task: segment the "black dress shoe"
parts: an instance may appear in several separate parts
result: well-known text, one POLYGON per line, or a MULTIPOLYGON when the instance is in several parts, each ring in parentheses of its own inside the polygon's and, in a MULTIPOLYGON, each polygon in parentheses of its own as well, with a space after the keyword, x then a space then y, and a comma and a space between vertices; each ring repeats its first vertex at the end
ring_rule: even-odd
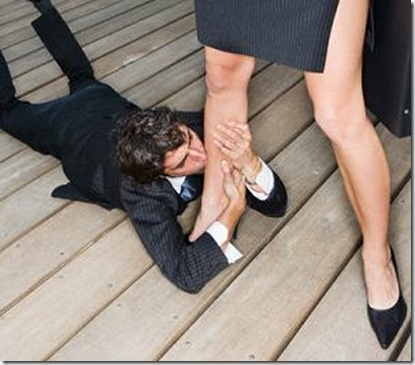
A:
MULTIPOLYGON (((382 348, 387 349, 390 345, 401 327, 407 312, 407 306, 402 296, 400 286, 399 288, 399 296, 398 300, 394 306, 385 310, 378 310, 371 308, 368 304, 367 309, 370 324, 382 348)), ((392 262, 395 268, 398 280, 399 282, 399 277, 396 263, 393 251, 391 250, 392 262)))

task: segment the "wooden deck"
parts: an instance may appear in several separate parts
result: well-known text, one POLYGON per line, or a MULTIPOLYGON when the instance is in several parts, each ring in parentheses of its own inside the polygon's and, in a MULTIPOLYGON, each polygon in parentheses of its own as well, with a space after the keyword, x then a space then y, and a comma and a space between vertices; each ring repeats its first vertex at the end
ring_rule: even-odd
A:
MULTIPOLYGON (((66 180, 58 161, 34 152, 0 130, 0 360, 96 361, 183 360, 201 361, 384 360, 411 361, 410 311, 398 337, 388 351, 380 349, 367 321, 364 285, 362 279, 360 252, 361 235, 342 188, 341 181, 329 144, 316 125, 300 72, 261 61, 257 66, 250 90, 250 119, 257 151, 278 170, 289 188, 289 210, 283 219, 268 219, 248 209, 244 216, 235 243, 244 254, 244 258, 220 274, 197 295, 186 294, 169 283, 152 263, 123 212, 116 210, 109 212, 96 206, 50 198, 52 189, 66 180)), ((204 98, 204 71, 202 47, 197 41, 192 0, 53 0, 93 63, 97 76, 143 107, 164 103, 178 109, 197 109, 202 107, 204 98)), ((19 0, 0 0, 0 47, 9 62, 19 94, 33 102, 45 101, 67 93, 66 80, 29 25, 38 15, 30 3, 19 0)), ((392 172, 392 217, 390 234, 399 266, 404 297, 411 309, 411 140, 398 140, 378 124, 377 128, 387 152, 392 172)), ((198 207, 195 203, 180 219, 186 229, 190 228, 198 207)))

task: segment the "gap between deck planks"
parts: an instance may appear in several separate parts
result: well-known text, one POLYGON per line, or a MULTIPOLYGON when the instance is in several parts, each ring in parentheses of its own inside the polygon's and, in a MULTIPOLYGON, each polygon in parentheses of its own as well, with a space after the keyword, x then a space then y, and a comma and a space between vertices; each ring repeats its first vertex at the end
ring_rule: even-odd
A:
MULTIPOLYGON (((20 42, 28 37, 33 36, 32 29, 30 25, 31 21, 35 20, 39 16, 39 12, 34 12, 27 16, 7 24, 2 28, 0 28, 0 43, 2 48, 5 48, 20 42)), ((94 1, 86 0, 72 0, 62 2, 60 7, 58 4, 58 9, 64 13, 68 11, 71 16, 72 13, 81 14, 87 14, 93 12, 99 3, 98 7, 104 5, 104 6, 111 0, 92 0, 94 1)), ((26 6, 32 6, 28 1, 26 6)))
MULTIPOLYGON (((291 77, 293 81, 298 80, 298 76, 299 77, 298 73, 292 72, 287 72, 287 78, 289 78, 291 77)), ((270 98, 268 95, 268 98, 262 98, 266 101, 267 99, 269 103, 270 102, 270 98)), ((277 68, 277 72, 274 73, 277 75, 279 75, 278 70, 277 68)), ((276 90, 277 92, 281 92, 281 90, 277 89, 276 90)), ((255 84, 255 78, 254 80, 254 86, 255 84)), ((280 71, 283 73, 283 70, 280 71)), ((272 95, 272 93, 269 94, 272 95)), ((285 85, 287 85, 286 83, 285 85)))
MULTIPOLYGON (((157 270, 154 268, 149 272, 152 276, 154 272, 154 277, 156 280, 157 283, 160 280, 165 280, 164 278, 160 278, 159 274, 158 276, 157 274, 157 270)), ((197 81, 193 82, 199 86, 195 89, 197 90, 201 90, 200 83, 203 81, 199 80, 197 81)), ((198 101, 199 103, 199 100, 202 100, 203 93, 200 93, 199 95, 198 93, 196 98, 198 101)), ((183 97, 182 101, 179 102, 183 104, 181 105, 185 105, 186 103, 185 97, 183 97)), ((141 244, 138 242, 134 242, 134 244, 139 245, 141 244)), ((79 259, 80 261, 82 257, 85 257, 82 254, 79 259)), ((114 299, 106 299, 110 302, 114 299)), ((114 77, 114 82, 116 85, 116 81, 117 81, 114 77)), ((189 109, 194 109, 194 107, 190 107, 189 109)), ((123 228, 122 231, 125 231, 126 228, 123 228)), ((133 307, 130 309, 134 310, 135 308, 133 307)), ((95 260, 95 258, 90 258, 93 260, 95 260)), ((174 95, 172 99, 176 98, 175 97, 174 95)), ((171 100, 167 99, 168 102, 171 102, 169 101, 171 100)), ((289 142, 283 142, 286 144, 289 142)), ((104 293, 104 290, 102 290, 102 293, 104 293)), ((150 84, 150 79, 148 84, 150 84)), ((270 117, 272 116, 270 112, 270 117)), ((121 336, 125 334, 120 334, 121 336)), ((114 298, 115 298, 115 296, 111 297, 114 298)), ((90 249, 86 250, 89 251, 90 249)), ((174 105, 174 104, 175 103, 171 104, 174 105)), ((96 245, 92 246, 95 247, 95 246, 96 245)), ((76 261, 77 260, 73 261, 76 262, 76 261)), ((129 291, 125 292, 128 293, 128 292, 129 291)), ((103 306, 102 310, 104 308, 103 306)), ((175 99, 178 100, 180 99, 175 99)), ((139 104, 139 99, 138 102, 139 104)), ((269 136, 269 131, 268 134, 269 136)), ((262 143, 261 146, 262 148, 262 143)), ((132 281, 133 282, 135 279, 132 281)), ((134 304, 133 301, 132 303, 134 304)), ((191 84, 190 86, 192 86, 191 84)), ((195 103, 194 105, 196 105, 195 103)), ((126 222, 125 224, 127 224, 126 222)), ((101 242, 100 240, 99 242, 101 242)), ((174 287, 173 289, 175 289, 174 287)))
MULTIPOLYGON (((67 24, 75 35, 80 45, 84 47, 92 42, 105 37, 130 25, 177 4, 177 1, 168 3, 165 0, 145 1, 128 0, 128 2, 114 4, 111 6, 83 17, 79 17, 67 24), (125 13, 127 8, 129 13, 125 13)), ((5 56, 9 61, 15 77, 27 72, 34 68, 53 60, 38 37, 34 36, 14 46, 7 48, 4 52, 5 56)))
MULTIPOLYGON (((8 135, 2 134, 0 137, 2 142, 5 142, 4 148, 2 144, 2 147, 0 157, 4 160, 7 154, 13 154, 18 152, 25 148, 19 141, 11 139, 8 135)), ((153 74, 159 70, 149 67, 142 67, 140 70, 141 74, 144 79, 149 77, 153 74)), ((166 57, 167 62, 165 62, 164 66, 167 67, 170 63, 174 62, 181 57, 186 57, 185 49, 183 52, 179 52, 175 59, 175 57, 166 57)), ((10 187, 15 190, 24 185, 25 181, 19 181, 19 184, 15 185, 13 180, 11 176, 7 180, 8 187, 11 192, 10 187)), ((46 90, 50 90, 50 94, 56 94, 56 90, 52 88, 47 89, 42 87, 37 95, 41 100, 42 102, 45 97, 46 90)), ((27 167, 32 173, 33 177, 39 176, 40 172, 37 168, 37 166, 32 165, 27 167)), ((149 38, 151 39, 143 38, 144 43, 143 47, 146 48, 149 43, 153 42, 153 48, 157 43, 153 36, 149 38)), ((13 169, 15 166, 7 166, 7 164, 4 164, 3 168, 13 169)), ((119 69, 122 68, 122 63, 117 69, 114 65, 113 73, 119 69)), ((138 49, 141 44, 141 40, 140 43, 135 42, 134 44, 138 49)), ((141 52, 144 59, 146 56, 146 52, 141 52)), ((29 100, 34 101, 32 96, 34 95, 29 95, 29 100)), ((159 38, 162 39, 165 33, 161 33, 159 38)), ((96 72, 98 77, 102 76, 100 72, 96 72)), ((167 29, 170 31, 177 31, 177 29, 167 29)), ((22 152, 22 156, 26 156, 26 152, 22 152)), ((141 81, 137 79, 134 83, 138 83, 141 81)), ((152 53, 149 50, 147 53, 150 52, 150 58, 152 53)), ((157 52, 156 55, 163 56, 163 54, 159 55, 157 52)), ((150 60, 154 62, 154 57, 150 60)), ((21 161, 16 160, 16 164, 21 161)), ((161 43, 160 47, 165 45, 161 43)), ((5 191, 2 195, 4 196, 6 193, 5 191)), ((118 52, 115 56, 119 56, 118 52)), ((107 69, 108 75, 110 73, 107 69)), ((184 39, 186 42, 187 38, 184 39)), ((52 165, 56 163, 51 163, 52 165)), ((123 91, 121 87, 121 91, 123 91)), ((157 34, 158 32, 154 33, 157 34)))
MULTIPOLYGON (((144 19, 137 23, 110 34, 104 38, 101 38, 85 46, 84 50, 88 57, 92 62, 98 60, 95 64, 95 69, 97 73, 97 77, 100 79, 108 74, 98 74, 101 72, 99 59, 117 49, 129 46, 130 53, 128 57, 138 59, 162 46, 167 44, 194 29, 195 25, 194 16, 191 16, 192 8, 191 4, 189 0, 172 7, 157 14, 144 19), (147 34, 149 42, 140 48, 133 43, 147 34), (157 29, 159 37, 156 42, 150 42, 153 41, 152 36, 157 29)), ((14 79, 18 95, 24 95, 44 85, 62 77, 62 72, 59 67, 55 62, 50 61, 14 79)), ((122 68, 125 64, 126 59, 122 59, 121 65, 118 61, 116 69, 122 68)), ((104 63, 110 61, 111 57, 104 58, 104 63)))
MULTIPOLYGON (((61 350, 51 360, 154 360, 174 342, 174 338, 187 328, 229 282, 229 277, 224 279, 224 274, 217 278, 211 283, 196 297, 179 292, 165 281, 158 282, 159 273, 156 269, 152 269, 122 296, 116 301, 123 306, 112 305, 92 322, 61 350), (101 343, 111 343, 117 351, 101 347, 101 343), (127 324, 123 319, 127 317, 131 319, 127 324), (112 332, 106 331, 112 327, 112 332), (137 301, 137 297, 144 298, 137 301)), ((315 173, 324 175, 324 169, 331 164, 326 161, 317 161, 325 154, 317 146, 315 125, 307 134, 309 143, 305 143, 304 139, 300 138, 295 143, 295 150, 302 149, 309 158, 300 165, 291 168, 291 173, 302 174, 296 168, 310 169, 309 174, 315 173), (311 154, 309 148, 315 149, 311 154)), ((244 230, 241 234, 242 240, 237 242, 238 247, 242 247, 245 254, 248 248, 243 246, 258 244, 262 235, 271 230, 270 221, 266 227, 259 217, 254 214, 249 227, 249 233, 244 231, 245 224, 240 227, 244 230), (256 222, 255 228, 252 221, 256 222)), ((282 173, 289 161, 285 160, 277 165, 282 173)), ((304 194, 304 187, 297 183, 296 194, 304 194)), ((207 335, 211 331, 212 321, 202 332, 207 335)), ((187 359, 179 354, 180 361, 187 359)), ((240 267, 238 272, 234 272, 234 277, 241 271, 240 267)), ((202 342, 209 339, 202 336, 202 342)), ((231 269, 236 271, 237 264, 231 269)), ((204 360, 201 356, 196 360, 204 360)))
MULTIPOLYGON (((305 109, 308 110, 308 112, 306 112, 307 117, 305 118, 300 118, 303 119, 298 122, 303 123, 305 123, 303 122, 309 120, 310 116, 309 115, 310 111, 308 107, 305 109)), ((290 97, 292 97, 296 99, 299 97, 295 96, 300 94, 295 94, 290 97)), ((137 241, 136 237, 134 237, 134 244, 138 244, 137 241)), ((295 112, 299 114, 301 113, 295 109, 293 109, 297 111, 295 112)), ((167 279, 161 278, 161 280, 165 281, 167 279)), ((270 119, 271 122, 273 122, 275 121, 270 119)), ((48 314, 50 311, 51 310, 48 310, 48 314)), ((302 108, 303 109, 304 111, 304 108, 302 108)), ((272 143, 271 140, 270 142, 272 143)))
MULTIPOLYGON (((157 74, 151 79, 147 82, 153 82, 152 86, 157 88, 159 92, 158 98, 159 97, 163 98, 168 96, 169 94, 166 89, 162 87, 165 83, 165 76, 169 76, 169 78, 174 85, 176 85, 179 89, 182 81, 186 86, 187 83, 192 81, 194 76, 190 73, 183 72, 189 65, 186 62, 182 63, 177 63, 171 70, 170 68, 164 72, 157 74), (184 74, 187 77, 183 77, 184 74)), ((265 64, 260 62, 256 68, 256 72, 262 70, 265 66, 265 64)), ((25 152, 28 156, 36 156, 39 155, 31 150, 32 155, 31 155, 27 149, 25 152)), ((14 179, 9 179, 9 187, 12 186, 15 188, 14 179)), ((147 97, 146 101, 154 104, 158 99, 151 100, 151 98, 147 97)), ((203 74, 203 70, 200 66, 198 69, 200 76, 203 74)), ((39 173, 42 172, 36 170, 34 166, 30 166, 34 169, 39 173)), ((21 146, 21 144, 16 141, 17 146, 21 146)), ((6 136, 8 135, 2 132, 2 136, 6 136)), ((289 76, 293 73, 288 73, 287 76, 289 76)), ((280 92, 277 88, 275 92, 280 92)), ((37 278, 36 277, 30 277, 33 279, 37 278)), ((278 71, 274 74, 278 75, 278 71)), ((172 88, 169 92, 173 92, 172 88)), ((16 287, 12 289, 16 291, 16 287)), ((274 95, 271 92, 270 95, 274 95)), ((264 100, 268 100, 265 97, 264 100)), ((56 161, 52 162, 55 164, 56 161)))
POLYGON ((412 354, 412 336, 410 335, 406 341, 406 342, 396 361, 403 362, 412 362, 413 359, 412 354))
MULTIPOLYGON (((177 342, 162 359, 168 361, 178 360, 185 361, 197 360, 204 361, 222 360, 239 361, 249 360, 266 361, 273 360, 291 338, 330 285, 355 249, 359 236, 359 231, 354 217, 343 194, 339 175, 336 171, 313 196, 300 211, 266 247, 261 253, 238 278, 177 342)), ((381 127, 382 137, 389 157, 395 161, 396 154, 402 155, 403 159, 396 162, 393 171, 393 192, 399 190, 403 181, 407 179, 410 169, 410 141, 398 141, 381 127)))
POLYGON ((411 322, 411 234, 411 185, 409 181, 394 201, 391 211, 391 223, 390 240, 396 256, 401 279, 401 287, 408 306, 408 313, 401 331, 394 342, 388 350, 381 349, 366 317, 365 287, 363 281, 361 253, 359 249, 314 310, 278 359, 278 361, 388 361, 411 322))

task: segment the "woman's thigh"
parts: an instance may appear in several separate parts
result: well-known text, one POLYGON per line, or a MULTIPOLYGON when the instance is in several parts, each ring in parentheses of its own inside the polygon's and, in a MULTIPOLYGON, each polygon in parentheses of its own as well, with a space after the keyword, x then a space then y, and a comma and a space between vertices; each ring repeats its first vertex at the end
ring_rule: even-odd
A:
POLYGON ((332 105, 333 108, 339 108, 346 103, 352 102, 357 103, 364 108, 364 104, 361 81, 362 67, 362 54, 366 28, 369 4, 369 0, 340 0, 331 33, 329 43, 324 71, 323 73, 314 73, 306 72, 305 75, 307 85, 311 98, 318 109, 322 103, 332 105))

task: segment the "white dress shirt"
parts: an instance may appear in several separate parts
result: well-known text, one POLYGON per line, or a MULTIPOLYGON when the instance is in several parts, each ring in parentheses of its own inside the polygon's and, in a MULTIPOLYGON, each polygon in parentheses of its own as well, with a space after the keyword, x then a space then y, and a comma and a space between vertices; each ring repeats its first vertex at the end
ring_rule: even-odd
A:
MULTIPOLYGON (((215 221, 207 230, 206 232, 211 235, 214 240, 222 248, 229 264, 233 263, 240 259, 243 256, 237 248, 230 242, 227 244, 227 238, 229 233, 227 227, 218 221, 215 221)), ((262 159, 260 159, 262 167, 256 179, 255 184, 259 186, 265 193, 254 191, 250 185, 251 184, 246 184, 246 188, 258 199, 263 201, 267 199, 274 186, 274 179, 273 174, 269 166, 264 163, 262 159)), ((180 195, 182 185, 186 177, 185 175, 181 177, 165 177, 171 184, 174 190, 180 195)))

